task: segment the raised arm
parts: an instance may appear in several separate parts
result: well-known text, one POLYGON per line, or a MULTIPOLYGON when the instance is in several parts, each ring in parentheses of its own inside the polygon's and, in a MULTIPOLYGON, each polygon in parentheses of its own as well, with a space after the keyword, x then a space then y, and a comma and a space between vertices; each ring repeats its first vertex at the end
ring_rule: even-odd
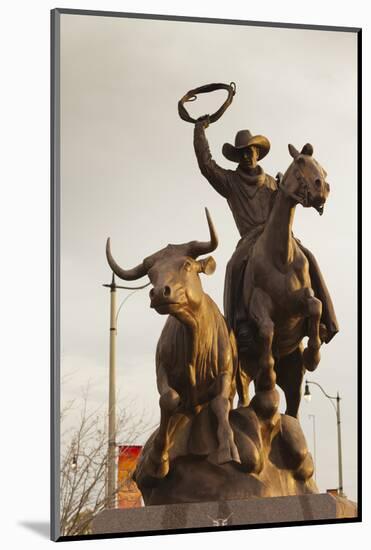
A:
POLYGON ((194 147, 199 167, 201 172, 204 176, 219 194, 228 199, 230 192, 230 184, 228 178, 228 171, 220 167, 212 158, 208 142, 205 133, 205 129, 208 125, 207 117, 203 117, 195 123, 194 130, 194 147))

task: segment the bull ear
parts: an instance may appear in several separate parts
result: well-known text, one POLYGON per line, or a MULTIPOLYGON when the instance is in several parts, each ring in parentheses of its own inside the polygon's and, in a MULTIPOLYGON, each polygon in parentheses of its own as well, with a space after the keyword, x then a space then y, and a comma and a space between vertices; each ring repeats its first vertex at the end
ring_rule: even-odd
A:
POLYGON ((210 275, 213 274, 216 268, 216 263, 213 257, 211 256, 207 256, 209 257, 199 260, 198 261, 199 267, 199 271, 206 274, 206 275, 210 275))
POLYGON ((295 159, 299 154, 299 151, 291 144, 289 144, 288 147, 290 155, 295 159))
POLYGON ((301 153, 307 155, 312 156, 313 154, 313 147, 310 143, 306 143, 303 147, 301 153))

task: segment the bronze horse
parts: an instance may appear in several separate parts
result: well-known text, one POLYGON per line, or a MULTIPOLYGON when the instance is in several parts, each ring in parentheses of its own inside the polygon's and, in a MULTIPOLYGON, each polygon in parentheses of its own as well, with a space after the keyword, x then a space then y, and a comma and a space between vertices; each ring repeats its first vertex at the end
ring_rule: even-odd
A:
POLYGON ((325 171, 313 157, 313 147, 307 143, 299 153, 294 146, 289 145, 289 151, 294 160, 281 178, 273 207, 263 231, 254 246, 245 270, 243 286, 243 301, 250 327, 251 343, 245 352, 239 356, 244 377, 239 393, 241 397, 240 404, 246 406, 249 402, 248 384, 254 379, 257 392, 273 389, 276 382, 284 391, 287 405, 286 414, 297 417, 300 402, 302 381, 305 369, 312 371, 319 365, 321 344, 320 325, 322 302, 314 295, 310 277, 308 260, 293 237, 292 228, 296 205, 300 204, 304 207, 314 207, 321 215, 330 189, 325 179, 327 175, 325 171), (305 350, 302 341, 305 336, 309 337, 305 350))

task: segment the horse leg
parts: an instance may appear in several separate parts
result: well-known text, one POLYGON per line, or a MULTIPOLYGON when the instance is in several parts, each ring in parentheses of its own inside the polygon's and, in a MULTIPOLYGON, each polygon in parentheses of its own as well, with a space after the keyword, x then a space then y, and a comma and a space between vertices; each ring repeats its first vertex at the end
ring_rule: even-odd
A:
POLYGON ((230 374, 225 373, 221 373, 216 381, 218 388, 218 394, 211 400, 210 405, 217 419, 217 436, 218 446, 216 452, 209 456, 209 460, 214 463, 221 464, 232 461, 239 463, 241 462, 238 450, 234 440, 233 432, 229 422, 230 401, 231 385, 232 383, 230 374))
POLYGON ((281 387, 285 395, 286 401, 286 409, 285 414, 295 417, 297 417, 301 398, 301 388, 305 370, 303 366, 303 359, 302 355, 303 351, 301 344, 296 350, 290 354, 281 358, 276 362, 275 367, 277 378, 277 385, 281 387))
POLYGON ((245 358, 241 357, 239 366, 238 367, 236 375, 236 382, 238 398, 238 407, 246 407, 250 404, 249 387, 253 377, 248 367, 249 363, 245 358))
POLYGON ((320 321, 322 313, 322 303, 319 299, 315 297, 314 292, 310 287, 305 287, 292 294, 292 309, 298 314, 302 315, 308 319, 308 329, 307 333, 308 337, 307 347, 303 350, 303 363, 305 368, 310 371, 314 371, 320 361, 320 348, 322 343, 321 336, 321 328, 320 321))
POLYGON ((322 311, 322 303, 319 299, 315 297, 313 291, 309 289, 311 295, 307 298, 306 305, 309 318, 309 325, 307 346, 304 350, 303 355, 303 362, 306 369, 310 371, 314 371, 320 362, 320 349, 321 345, 320 330, 320 322, 322 311))
POLYGON ((272 347, 274 332, 274 324, 271 318, 272 304, 270 297, 265 292, 258 288, 255 288, 252 294, 249 310, 249 313, 256 324, 260 341, 259 369, 257 374, 255 386, 257 391, 265 391, 274 389, 276 377, 274 369, 274 360, 272 352, 272 347))

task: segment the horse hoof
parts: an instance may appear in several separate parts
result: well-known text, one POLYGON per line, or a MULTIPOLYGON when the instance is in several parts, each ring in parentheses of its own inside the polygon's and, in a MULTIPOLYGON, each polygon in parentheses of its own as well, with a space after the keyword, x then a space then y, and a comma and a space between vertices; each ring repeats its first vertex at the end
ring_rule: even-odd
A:
POLYGON ((322 343, 324 342, 327 343, 328 339, 328 331, 326 325, 322 323, 320 323, 319 328, 319 336, 322 343))

